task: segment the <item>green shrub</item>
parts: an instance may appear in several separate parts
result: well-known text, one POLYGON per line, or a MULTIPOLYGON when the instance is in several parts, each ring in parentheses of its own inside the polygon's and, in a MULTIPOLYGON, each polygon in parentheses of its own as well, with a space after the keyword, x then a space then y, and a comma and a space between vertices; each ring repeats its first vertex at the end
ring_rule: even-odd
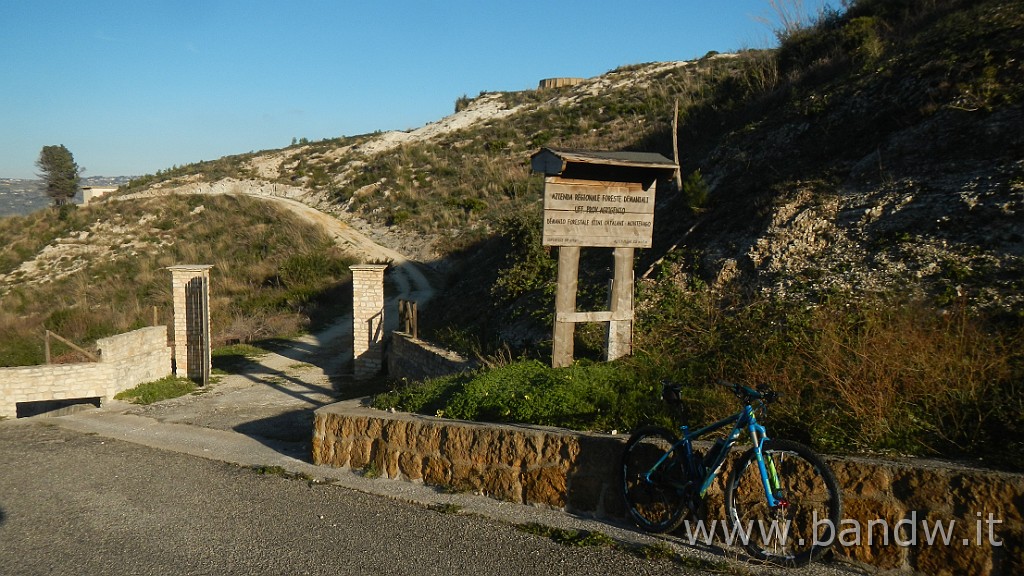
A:
POLYGON ((197 388, 195 383, 188 379, 169 376, 159 380, 141 384, 132 389, 123 391, 115 395, 115 399, 124 400, 145 405, 164 400, 178 397, 195 392, 197 388))
POLYGON ((380 408, 394 408, 437 415, 449 418, 497 422, 513 422, 587 429, 608 430, 632 427, 654 416, 664 420, 664 411, 657 406, 652 410, 652 399, 658 397, 651 385, 640 382, 616 364, 578 364, 567 368, 553 369, 535 360, 520 360, 494 370, 435 379, 422 384, 411 384, 374 398, 374 406, 380 408))
POLYGON ((694 210, 702 208, 706 202, 709 192, 709 188, 704 180, 700 170, 696 170, 683 179, 682 192, 688 206, 694 210))
POLYGON ((43 364, 45 360, 42 333, 27 335, 19 331, 5 331, 0 332, 0 367, 15 366, 29 366, 43 364))

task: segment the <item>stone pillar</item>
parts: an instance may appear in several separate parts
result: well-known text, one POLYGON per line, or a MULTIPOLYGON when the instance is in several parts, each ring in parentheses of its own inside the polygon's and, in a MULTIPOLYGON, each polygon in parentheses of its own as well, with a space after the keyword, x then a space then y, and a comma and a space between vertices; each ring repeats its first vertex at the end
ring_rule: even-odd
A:
POLYGON ((172 272, 173 322, 175 374, 180 377, 186 377, 204 386, 209 382, 211 362, 209 297, 209 272, 213 265, 180 265, 167 268, 172 272))
POLYGON ((383 367, 384 318, 384 294, 383 275, 388 265, 365 264, 351 266, 353 289, 353 373, 356 380, 365 380, 376 376, 383 367))

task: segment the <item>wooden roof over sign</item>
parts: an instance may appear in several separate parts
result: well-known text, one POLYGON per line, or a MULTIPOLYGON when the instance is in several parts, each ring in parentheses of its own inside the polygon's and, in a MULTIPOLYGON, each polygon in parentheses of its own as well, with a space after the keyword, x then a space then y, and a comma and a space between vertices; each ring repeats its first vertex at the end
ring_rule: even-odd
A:
MULTIPOLYGON (((620 172, 627 175, 644 174, 643 180, 670 177, 677 168, 676 163, 657 153, 621 151, 592 151, 543 148, 531 157, 531 166, 533 171, 547 175, 560 175, 564 177, 574 177, 585 178, 588 173, 599 175, 600 179, 615 180, 605 177, 620 172)), ((623 181, 635 181, 634 178, 623 181)))

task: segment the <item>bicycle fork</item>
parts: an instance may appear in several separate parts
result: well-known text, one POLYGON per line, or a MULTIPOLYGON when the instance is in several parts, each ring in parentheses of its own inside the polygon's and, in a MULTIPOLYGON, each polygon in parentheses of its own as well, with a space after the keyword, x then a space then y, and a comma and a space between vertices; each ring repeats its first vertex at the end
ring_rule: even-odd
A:
POLYGON ((750 435, 753 441, 755 458, 757 463, 762 483, 764 487, 768 506, 772 509, 780 508, 784 509, 788 507, 789 503, 782 492, 781 486, 775 459, 772 455, 765 456, 762 449, 764 443, 767 439, 765 428, 755 422, 751 422, 749 428, 750 435))

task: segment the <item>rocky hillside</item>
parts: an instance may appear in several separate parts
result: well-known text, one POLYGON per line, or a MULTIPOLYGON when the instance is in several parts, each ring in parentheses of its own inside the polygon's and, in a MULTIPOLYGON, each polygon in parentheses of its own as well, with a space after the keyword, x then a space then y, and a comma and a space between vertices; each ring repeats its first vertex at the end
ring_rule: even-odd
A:
MULTIPOLYGON (((424 260, 451 265, 469 258, 484 284, 495 281, 498 267, 508 265, 488 243, 512 214, 539 222, 541 179, 529 173, 529 156, 541 147, 655 151, 672 157, 672 107, 680 105, 678 139, 686 185, 660 184, 654 248, 640 255, 638 275, 673 271, 675 277, 801 299, 818 299, 833 293, 916 292, 942 305, 964 299, 979 309, 1024 314, 1024 67, 1024 6, 1011 0, 858 1, 845 13, 826 14, 814 28, 786 33, 778 50, 709 55, 699 60, 628 66, 570 87, 460 98, 455 114, 416 130, 339 138, 176 168, 135 180, 125 192, 146 195, 174 190, 231 191, 288 196, 337 214, 392 247, 424 260)), ((474 288, 461 285, 458 299, 474 288)), ((476 287, 482 297, 494 291, 476 287)))
POLYGON ((932 9, 914 13, 914 3, 861 2, 845 16, 789 39, 777 55, 779 82, 772 89, 718 117, 729 127, 699 161, 719 197, 700 219, 686 243, 705 246, 703 268, 720 282, 733 277, 776 292, 924 290, 942 300, 964 296, 980 307, 1021 311, 1024 249, 1024 106, 1024 41, 1019 34, 1024 18, 1020 2, 942 2, 932 9))

